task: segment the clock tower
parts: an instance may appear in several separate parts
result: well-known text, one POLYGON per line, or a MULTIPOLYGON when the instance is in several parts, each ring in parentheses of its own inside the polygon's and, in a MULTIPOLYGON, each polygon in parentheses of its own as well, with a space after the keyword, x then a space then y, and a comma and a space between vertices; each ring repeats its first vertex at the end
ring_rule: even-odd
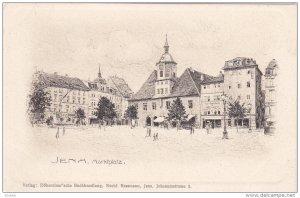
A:
POLYGON ((171 89, 177 76, 177 64, 169 52, 169 47, 167 38, 167 34, 166 39, 164 47, 164 53, 161 57, 158 63, 156 63, 157 76, 156 85, 155 95, 158 97, 162 96, 166 96, 170 94, 171 93, 171 89))

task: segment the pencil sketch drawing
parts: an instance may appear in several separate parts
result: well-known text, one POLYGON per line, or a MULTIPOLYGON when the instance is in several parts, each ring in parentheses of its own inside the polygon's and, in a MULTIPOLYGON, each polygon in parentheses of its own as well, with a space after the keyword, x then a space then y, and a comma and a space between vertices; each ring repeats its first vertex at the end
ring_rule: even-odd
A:
POLYGON ((174 4, 46 3, 9 4, 4 5, 4 130, 3 134, 4 152, 4 189, 28 192, 32 191, 95 192, 174 192, 199 192, 292 191, 296 189, 296 100, 297 48, 296 25, 297 5, 215 4, 174 4))
MULTIPOLYGON (((225 62, 218 75, 213 76, 203 73, 190 67, 185 69, 182 74, 177 75, 177 63, 170 53, 170 47, 166 35, 163 53, 157 63, 153 63, 153 71, 135 94, 123 78, 112 76, 107 79, 102 77, 100 65, 97 76, 94 80, 86 80, 75 77, 63 76, 56 73, 52 74, 40 71, 34 73, 32 88, 29 98, 28 110, 32 126, 37 125, 57 128, 58 133, 55 137, 59 137, 59 127, 63 127, 64 131, 66 126, 80 126, 105 128, 105 126, 124 125, 130 125, 131 129, 136 127, 147 128, 147 133, 146 137, 151 136, 151 126, 162 132, 169 129, 176 128, 176 130, 189 131, 191 135, 195 133, 204 131, 208 134, 223 130, 222 137, 228 139, 228 129, 236 128, 236 131, 260 132, 266 134, 273 134, 275 129, 276 91, 276 80, 278 64, 275 59, 271 60, 263 73, 254 59, 247 57, 237 57, 225 62)), ((158 140, 158 133, 153 134, 154 140, 158 140)))

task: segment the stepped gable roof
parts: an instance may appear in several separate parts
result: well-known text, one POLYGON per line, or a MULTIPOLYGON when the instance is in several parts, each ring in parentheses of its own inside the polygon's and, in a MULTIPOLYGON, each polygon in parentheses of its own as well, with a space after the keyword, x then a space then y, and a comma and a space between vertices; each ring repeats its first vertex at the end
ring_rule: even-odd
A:
POLYGON ((72 77, 64 76, 56 74, 51 74, 43 72, 40 72, 38 78, 38 79, 44 83, 46 87, 54 87, 70 89, 78 90, 83 91, 87 91, 91 90, 83 83, 83 81, 76 77, 72 77))
POLYGON ((112 81, 115 85, 120 93, 123 97, 128 98, 132 97, 133 93, 133 92, 130 88, 129 86, 124 79, 116 76, 112 76, 110 77, 112 81))

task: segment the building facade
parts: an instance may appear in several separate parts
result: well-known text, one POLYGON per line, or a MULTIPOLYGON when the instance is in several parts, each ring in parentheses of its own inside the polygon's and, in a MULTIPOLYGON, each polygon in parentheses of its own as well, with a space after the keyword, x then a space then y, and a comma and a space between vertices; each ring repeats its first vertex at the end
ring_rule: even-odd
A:
POLYGON ((57 73, 51 74, 40 72, 37 73, 39 81, 44 83, 45 89, 51 96, 51 106, 45 111, 46 119, 52 116, 54 123, 75 124, 76 122, 76 118, 75 111, 80 108, 84 111, 86 117, 83 121, 84 124, 91 124, 100 122, 98 121, 96 114, 98 103, 101 97, 106 97, 114 104, 117 117, 115 121, 121 124, 125 124, 124 112, 128 106, 128 100, 132 95, 133 93, 124 79, 115 76, 111 77, 107 80, 102 78, 100 67, 99 68, 98 76, 92 81, 85 81, 78 78, 58 75, 57 73))
POLYGON ((267 67, 265 71, 265 118, 266 122, 270 122, 271 124, 276 122, 275 116, 276 112, 276 92, 277 84, 278 66, 277 62, 274 58, 273 60, 271 60, 267 67))
POLYGON ((209 123, 212 128, 224 127, 224 105, 221 95, 227 96, 227 103, 236 100, 245 105, 248 109, 246 118, 237 120, 226 118, 226 126, 236 126, 257 128, 262 126, 263 114, 263 95, 261 89, 261 82, 262 74, 254 60, 250 58, 239 57, 225 62, 223 69, 224 73, 220 72, 219 76, 211 76, 195 70, 191 68, 187 68, 180 77, 177 77, 177 65, 169 51, 169 45, 166 39, 164 47, 164 52, 156 65, 155 69, 150 75, 140 89, 129 101, 130 105, 135 105, 138 110, 138 120, 141 126, 149 124, 156 126, 158 121, 167 120, 169 107, 178 96, 182 101, 186 111, 186 116, 185 118, 188 122, 192 117, 196 126, 203 128, 209 123))
MULTIPOLYGON (((76 122, 76 118, 75 111, 81 108, 84 112, 88 112, 88 94, 90 90, 79 78, 58 75, 57 73, 51 74, 46 73, 42 72, 37 72, 37 77, 39 81, 43 83, 45 87, 45 91, 49 93, 51 97, 51 106, 47 109, 45 113, 46 119, 52 116, 54 123, 58 123, 75 124, 76 122)), ((84 119, 83 122, 86 123, 86 119, 84 119)))
POLYGON ((246 118, 237 120, 229 120, 228 123, 229 126, 244 126, 248 127, 249 125, 253 128, 258 128, 262 127, 263 117, 264 117, 263 113, 264 109, 263 104, 264 103, 263 98, 261 86, 262 73, 258 67, 255 60, 252 59, 252 58, 239 57, 225 62, 225 66, 223 67, 224 73, 224 92, 227 96, 229 101, 234 100, 239 100, 242 105, 243 103, 248 110, 246 118))

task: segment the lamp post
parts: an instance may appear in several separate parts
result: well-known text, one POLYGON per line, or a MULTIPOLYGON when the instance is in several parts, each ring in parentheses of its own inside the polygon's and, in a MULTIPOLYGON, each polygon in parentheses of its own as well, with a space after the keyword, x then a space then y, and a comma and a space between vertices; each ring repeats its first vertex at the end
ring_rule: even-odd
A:
POLYGON ((221 97, 222 101, 223 101, 224 109, 224 118, 223 116, 224 122, 224 128, 223 135, 222 139, 228 139, 228 133, 226 127, 226 110, 227 96, 223 93, 221 97))
POLYGON ((251 124, 251 114, 252 104, 250 103, 246 106, 248 106, 249 120, 249 133, 253 132, 252 131, 251 124))

